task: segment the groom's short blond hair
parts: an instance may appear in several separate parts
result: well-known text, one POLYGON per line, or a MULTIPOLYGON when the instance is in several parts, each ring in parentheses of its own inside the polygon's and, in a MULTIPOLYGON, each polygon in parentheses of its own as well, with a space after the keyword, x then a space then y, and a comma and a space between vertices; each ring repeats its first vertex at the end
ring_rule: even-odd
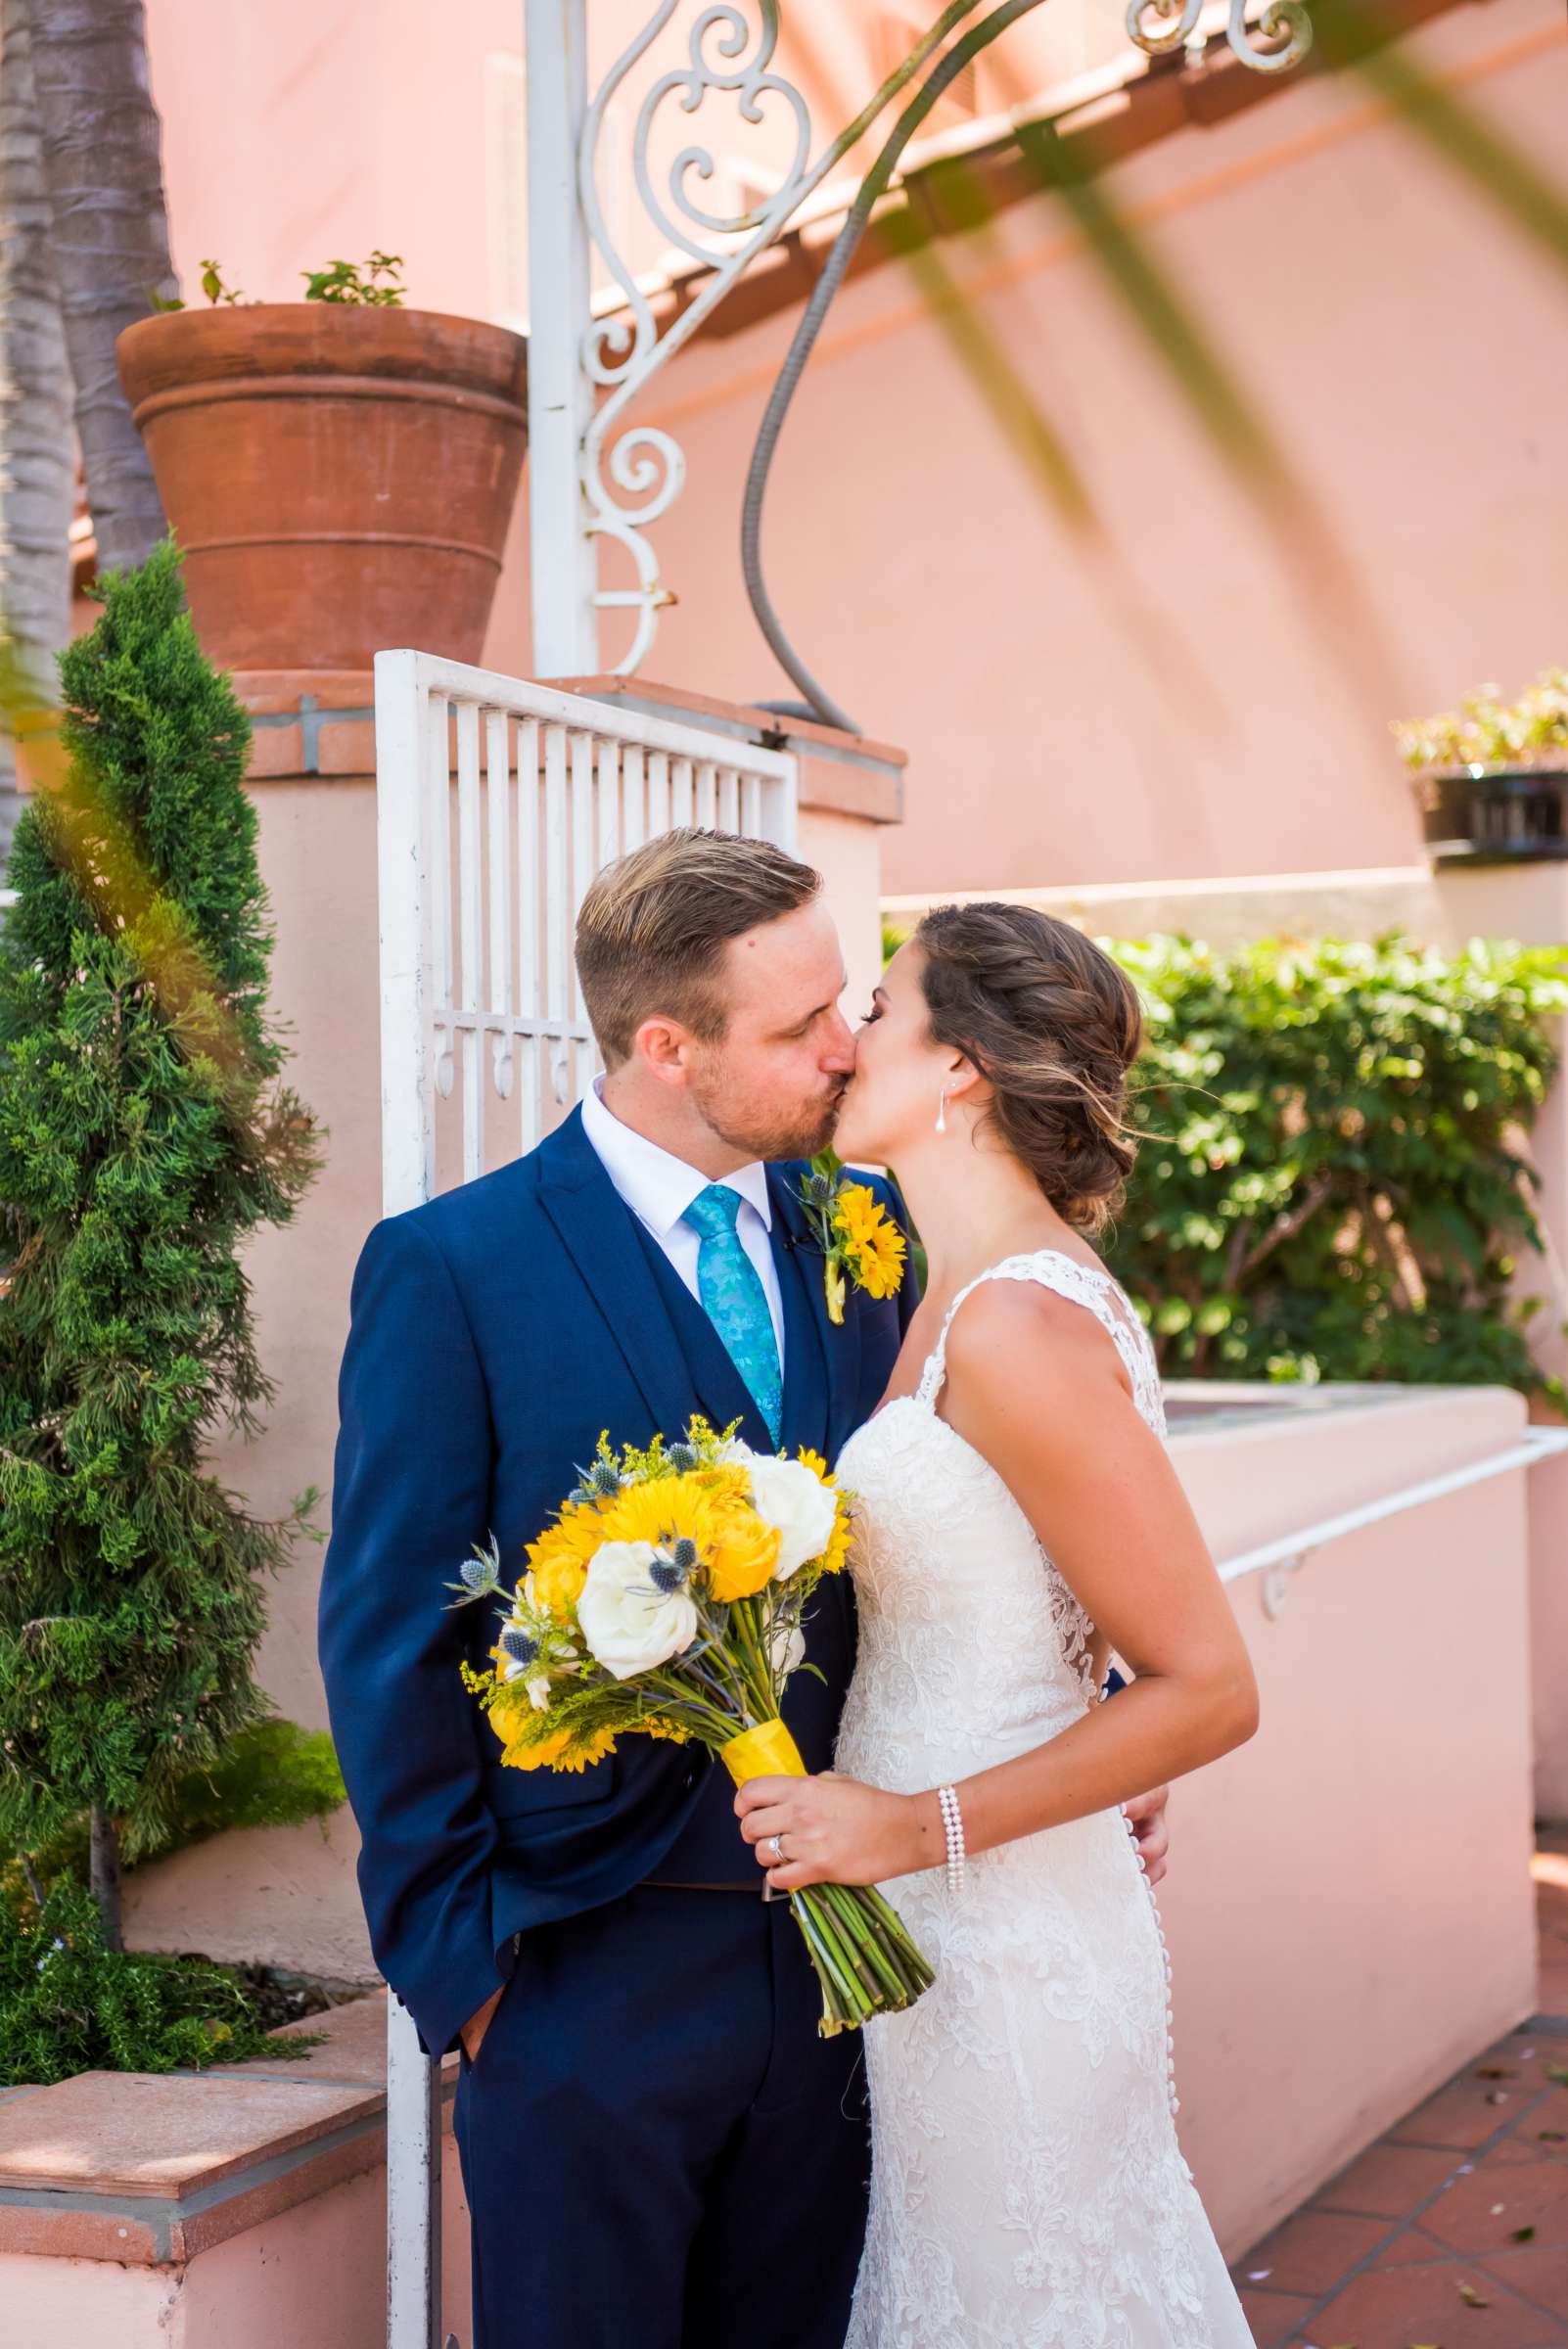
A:
POLYGON ((658 837, 600 872, 584 897, 576 931, 576 963, 585 1008, 608 1069, 630 1057, 637 1030, 646 1019, 660 1014, 679 1022, 707 1041, 723 1035, 728 1013, 722 981, 723 952, 728 941, 809 902, 822 887, 820 874, 768 842, 706 829, 676 828, 658 837))

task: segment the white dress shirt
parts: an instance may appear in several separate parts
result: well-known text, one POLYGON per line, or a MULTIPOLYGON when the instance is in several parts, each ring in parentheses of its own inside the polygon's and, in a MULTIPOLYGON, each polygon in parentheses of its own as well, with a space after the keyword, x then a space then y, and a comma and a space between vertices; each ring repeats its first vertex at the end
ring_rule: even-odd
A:
MULTIPOLYGON (((709 1177, 617 1119, 601 1099, 602 1079, 597 1079, 581 1104, 583 1131, 622 1200, 639 1218, 692 1296, 701 1303, 698 1276, 700 1234, 682 1220, 686 1209, 709 1185, 709 1177)), ((785 1361, 782 1297, 770 1242, 771 1207, 763 1165, 754 1162, 721 1178, 742 1199, 736 1228, 742 1246, 760 1277, 769 1308, 782 1374, 785 1361)))

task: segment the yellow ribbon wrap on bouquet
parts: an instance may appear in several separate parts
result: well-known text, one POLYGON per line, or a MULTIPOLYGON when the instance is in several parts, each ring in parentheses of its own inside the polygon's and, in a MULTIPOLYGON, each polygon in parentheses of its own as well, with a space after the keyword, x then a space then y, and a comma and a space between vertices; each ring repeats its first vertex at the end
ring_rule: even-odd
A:
POLYGON ((807 1776, 808 1773, 791 1732, 781 1719, 773 1718, 740 1733, 717 1750, 737 1785, 743 1785, 751 1778, 767 1775, 807 1776))

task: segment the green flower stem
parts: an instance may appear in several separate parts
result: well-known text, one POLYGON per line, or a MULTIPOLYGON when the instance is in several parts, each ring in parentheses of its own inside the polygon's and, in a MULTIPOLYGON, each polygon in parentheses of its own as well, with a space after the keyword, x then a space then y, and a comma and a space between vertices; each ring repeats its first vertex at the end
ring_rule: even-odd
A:
POLYGON ((866 2011, 860 1987, 849 1970, 839 1947, 829 1931, 819 1906, 804 1894, 791 1897, 792 1910, 804 1933, 825 1990, 830 1990, 846 2023, 858 2024, 866 2011))
POLYGON ((882 1943, 901 1965, 909 1979, 913 1994, 917 1996, 935 1981, 935 1971, 909 1933, 901 1917, 876 1886, 858 1888, 857 1898, 881 1938, 882 1943))
POLYGON ((802 1896, 792 1898, 792 1910, 807 1945, 823 1995, 823 2013, 818 2026, 820 2036, 836 2036, 843 2028, 854 2026, 862 2019, 856 2006, 848 2000, 835 1975, 832 1958, 819 1933, 811 1907, 802 1896))
POLYGON ((857 1947, 866 1962, 881 1981, 895 2003, 900 2005, 906 2002, 909 1987, 881 1938, 872 1928, 866 1912, 852 1889, 836 1885, 824 1887, 829 1904, 839 1918, 846 1934, 857 1947))
POLYGON ((731 1610, 731 1625, 742 1652, 743 1667, 750 1676, 746 1691, 761 1720, 776 1710, 772 1674, 768 1663, 755 1598, 733 1603, 731 1610))
POLYGON ((873 2012, 884 2003, 886 1992, 873 1967, 856 1947, 853 1935, 847 1932, 828 1896, 830 1888, 819 1885, 806 1888, 812 1897, 820 1928, 839 1956, 851 1979, 858 1985, 862 2012, 873 2012))

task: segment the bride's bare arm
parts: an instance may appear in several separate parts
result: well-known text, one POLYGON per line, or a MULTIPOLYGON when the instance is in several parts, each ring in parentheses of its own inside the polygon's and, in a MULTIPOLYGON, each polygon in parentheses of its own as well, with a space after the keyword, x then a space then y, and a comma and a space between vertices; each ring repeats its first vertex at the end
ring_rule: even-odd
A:
MULTIPOLYGON (((1073 1303, 1038 1286, 997 1281, 977 1292, 954 1320, 948 1340, 944 1417, 997 1469, 1091 1622, 1137 1676, 1130 1686, 1035 1751, 961 1781, 958 1788, 968 1848, 974 1853, 1112 1807, 1217 1758, 1249 1738, 1258 1725, 1257 1690, 1247 1651, 1199 1529, 1164 1448, 1137 1411, 1114 1345, 1100 1323, 1073 1303)), ((806 1781, 762 1780, 743 1789, 737 1805, 749 1841, 782 1833, 792 1864, 768 1871, 781 1891, 818 1880, 872 1881, 942 1862, 945 1848, 936 1791, 901 1797, 829 1776, 806 1781)))

